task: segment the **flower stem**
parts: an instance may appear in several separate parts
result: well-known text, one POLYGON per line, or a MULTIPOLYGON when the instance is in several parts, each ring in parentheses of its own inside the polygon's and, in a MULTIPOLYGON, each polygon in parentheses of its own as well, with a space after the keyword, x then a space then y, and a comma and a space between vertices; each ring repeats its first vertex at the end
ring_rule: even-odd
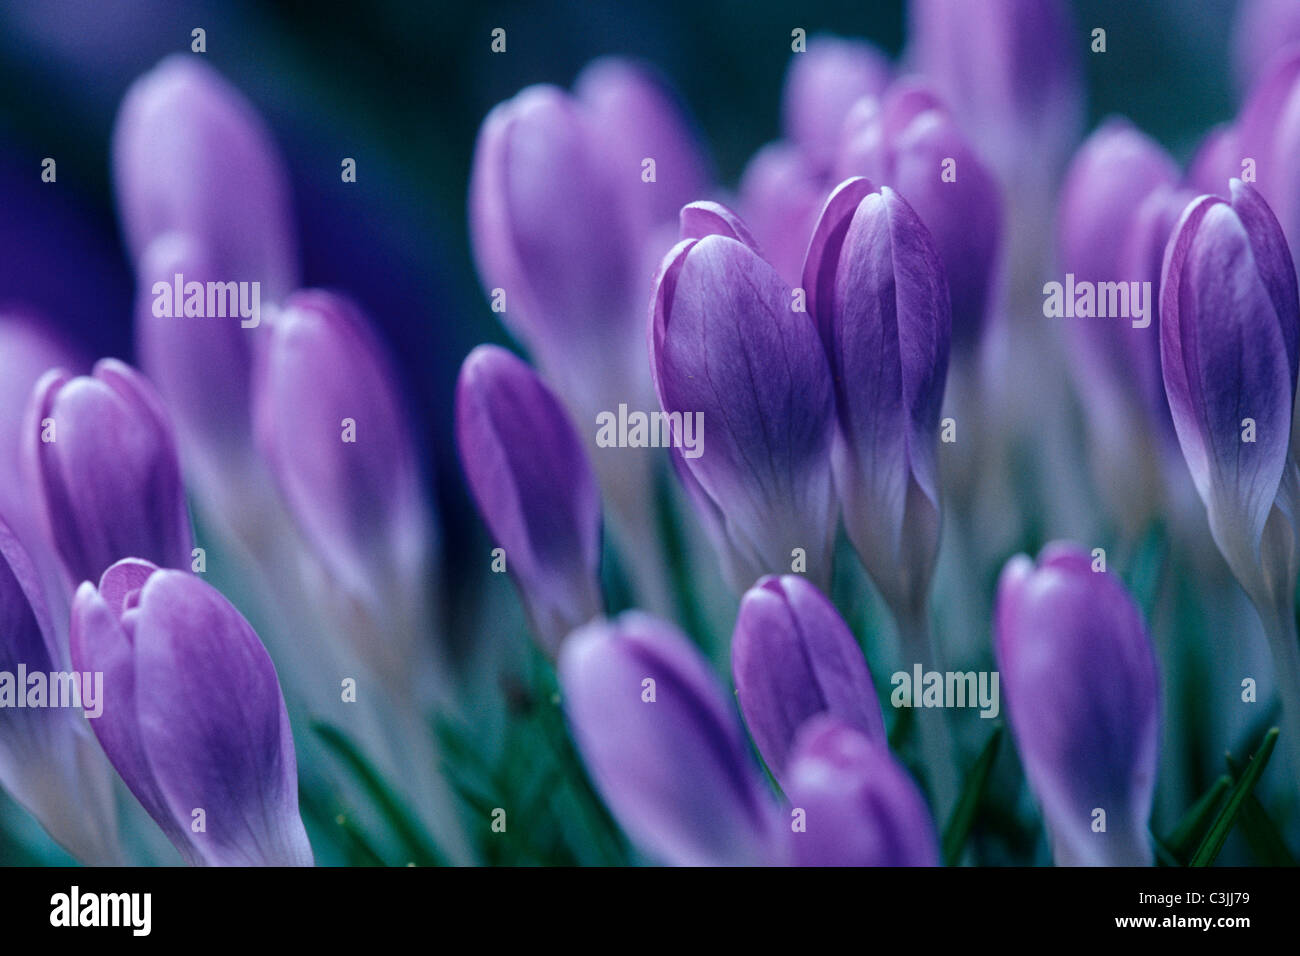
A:
MULTIPOLYGON (((921 707, 915 716, 921 761, 937 825, 942 827, 956 803, 956 752, 945 709, 941 706, 937 708, 921 707)), ((936 651, 926 611, 923 607, 919 612, 895 614, 906 665, 920 664, 923 674, 939 669, 936 651)))

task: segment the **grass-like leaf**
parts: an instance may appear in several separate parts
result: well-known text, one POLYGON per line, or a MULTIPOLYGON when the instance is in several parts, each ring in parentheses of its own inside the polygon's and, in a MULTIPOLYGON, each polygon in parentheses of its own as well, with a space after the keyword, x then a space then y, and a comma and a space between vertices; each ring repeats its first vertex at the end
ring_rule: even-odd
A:
POLYGON ((1174 829, 1163 842, 1181 866, 1185 866, 1194 849, 1200 842, 1206 832, 1223 797, 1232 785, 1232 778, 1225 774, 1220 776, 1206 793, 1202 795, 1184 815, 1174 829))
POLYGON ((422 866, 446 866, 446 859, 425 834, 403 802, 381 776, 369 761, 339 729, 325 722, 316 721, 311 724, 313 730, 322 740, 350 769, 374 801, 376 806, 412 855, 413 861, 422 866))
MULTIPOLYGON (((1280 831, 1256 796, 1252 793, 1247 797, 1241 812, 1241 829, 1259 863, 1269 866, 1295 867, 1298 863, 1288 849, 1280 831)), ((1234 778, 1240 778, 1243 771, 1241 764, 1229 753, 1224 756, 1234 778)))
POLYGON ((995 728, 968 774, 964 787, 943 834, 942 849, 944 865, 957 866, 965 849, 967 840, 986 788, 1004 730, 1003 725, 995 728))
POLYGON ((1208 866, 1217 858, 1241 811, 1266 767, 1279 735, 1279 729, 1274 727, 1266 734, 1262 743, 1230 791, 1226 802, 1193 856, 1190 865, 1195 867, 1208 866))

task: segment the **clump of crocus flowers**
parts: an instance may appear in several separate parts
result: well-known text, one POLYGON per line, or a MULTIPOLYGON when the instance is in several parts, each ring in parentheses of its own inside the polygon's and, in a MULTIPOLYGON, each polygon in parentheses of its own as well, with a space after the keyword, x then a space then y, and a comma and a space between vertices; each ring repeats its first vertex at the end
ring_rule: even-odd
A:
MULTIPOLYGON (((1186 171, 1126 119, 1110 118, 1080 144, 1082 35, 1059 0, 912 0, 909 47, 896 63, 864 41, 821 35, 792 50, 777 140, 757 150, 731 193, 716 183, 700 138, 663 78, 647 65, 611 57, 589 65, 572 87, 529 86, 484 118, 467 187, 471 243, 483 291, 529 360, 493 344, 469 352, 455 387, 454 435, 469 492, 493 542, 483 564, 512 578, 521 613, 488 615, 532 632, 543 695, 518 707, 563 714, 556 759, 594 795, 581 825, 611 818, 619 860, 685 865, 925 866, 1001 860, 996 827, 1024 861, 1096 866, 1204 862, 1222 847, 1216 797, 1167 744, 1189 728, 1186 680, 1214 654, 1232 682, 1206 685, 1204 711, 1231 733, 1230 785, 1251 793, 1272 753, 1275 698, 1288 768, 1300 776, 1300 656, 1294 602, 1300 564, 1293 429, 1300 348, 1300 196, 1281 158, 1296 152, 1285 117, 1300 97, 1300 53, 1276 47, 1267 24, 1285 5, 1260 3, 1241 28, 1243 72, 1265 58, 1237 121, 1211 131, 1186 171), (1039 289, 1064 272, 1083 283, 1154 287, 1152 322, 1045 319, 1039 289), (1013 749, 951 689, 995 669, 1013 749), (1232 625, 1269 654, 1270 667, 1189 633, 1200 619, 1232 625), (599 417, 642 413, 656 433, 597 442, 599 417), (703 422, 692 455, 682 453, 686 421, 703 422), (984 818, 994 794, 1016 811, 984 818)), ((68 852, 88 863, 313 864, 305 794, 335 793, 341 838, 372 861, 484 862, 478 831, 507 832, 505 798, 467 786, 454 735, 429 729, 430 714, 471 724, 495 703, 458 696, 433 639, 437 529, 400 387, 385 349, 356 302, 301 285, 287 176, 270 134, 245 99, 201 60, 167 59, 126 94, 113 137, 114 186, 137 284, 138 369, 110 357, 90 367, 30 315, 3 316, 0 483, 0 670, 102 675, 104 711, 0 707, 0 781, 68 852), (257 281, 264 313, 250 324, 159 313, 155 288, 257 281)))

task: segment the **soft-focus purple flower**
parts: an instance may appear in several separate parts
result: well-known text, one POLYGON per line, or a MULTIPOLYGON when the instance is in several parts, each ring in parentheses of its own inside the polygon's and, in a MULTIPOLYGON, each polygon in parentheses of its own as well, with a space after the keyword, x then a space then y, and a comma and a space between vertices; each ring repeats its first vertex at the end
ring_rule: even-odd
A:
POLYGON ((621 193, 631 209, 631 227, 636 235, 648 235, 654 228, 673 221, 682 205, 703 197, 711 180, 706 157, 674 92, 658 73, 646 65, 613 56, 600 58, 587 65, 574 83, 574 94, 588 110, 606 162, 610 164, 621 193), (655 179, 646 182, 645 159, 654 159, 655 179))
POLYGON ((552 654, 567 634, 603 611, 599 582, 601 515, 599 492, 581 440, 556 397, 526 364, 500 347, 484 345, 472 350, 462 366, 456 392, 456 439, 469 487, 496 544, 503 549, 506 570, 512 575, 527 610, 534 633, 552 654))
MULTIPOLYGON (((1187 207, 1169 242, 1164 262, 1161 296, 1161 350, 1164 382, 1177 435, 1195 485, 1206 506, 1214 538, 1236 576, 1257 603, 1261 598, 1259 575, 1263 537, 1289 461, 1289 444, 1296 385, 1300 316, 1295 271, 1279 224, 1257 191, 1238 180, 1232 180, 1230 200, 1205 195, 1187 207)), ((1289 596, 1296 576, 1293 571, 1279 584, 1289 596)))
POLYGON ((798 575, 767 576, 746 592, 741 602, 732 639, 732 669, 739 704, 751 736, 775 778, 784 783, 796 734, 807 719, 826 712, 882 743, 886 738, 879 701, 863 653, 843 619, 818 589, 798 575))
POLYGON ((652 375, 664 412, 696 417, 697 448, 674 448, 675 460, 716 539, 731 586, 741 592, 763 574, 790 571, 795 549, 802 549, 811 581, 828 584, 835 506, 829 459, 835 407, 826 360, 809 316, 798 310, 792 290, 734 227, 734 215, 714 204, 697 204, 707 215, 683 212, 691 234, 667 253, 656 280, 649 331, 652 375))
POLYGON ((1228 181, 1242 174, 1242 157, 1239 146, 1237 130, 1234 124, 1222 123, 1211 128, 1202 138, 1188 166, 1185 182, 1186 187, 1200 194, 1222 194, 1227 188, 1228 181))
POLYGON ((126 556, 142 558, 170 568, 189 568, 193 539, 171 425, 160 400, 150 383, 134 369, 112 358, 97 362, 90 376, 73 377, 59 369, 48 371, 35 386, 27 411, 22 447, 29 485, 33 490, 40 521, 72 584, 97 580, 110 565, 126 556))
POLYGON ((70 346, 46 324, 31 314, 15 311, 0 313, 0 513, 15 529, 27 525, 34 516, 30 514, 30 497, 24 486, 24 479, 19 463, 26 409, 34 386, 43 374, 53 368, 73 368, 79 370, 83 361, 70 346))
POLYGON ((1051 173, 1063 162, 1076 137, 1083 117, 1081 54, 1087 48, 1085 35, 1076 34, 1064 0, 989 0, 978 4, 962 0, 909 0, 908 63, 922 73, 957 117, 984 157, 996 169, 1005 188, 1019 186, 1019 174, 1051 173))
POLYGON ((997 181, 962 133, 950 111, 924 83, 913 80, 896 83, 878 107, 872 100, 863 100, 847 122, 838 160, 838 180, 857 175, 899 191, 929 230, 947 274, 952 306, 952 342, 954 351, 969 353, 979 342, 988 311, 1001 237, 1001 203, 997 181))
POLYGON ((850 109, 859 98, 883 94, 890 78, 890 66, 885 56, 870 43, 821 34, 808 38, 806 50, 791 57, 782 95, 782 122, 785 138, 799 149, 811 168, 819 175, 827 174, 834 163, 844 121, 850 109))
POLYGON ((1071 320, 1064 329, 1070 344, 1070 365, 1089 421, 1100 486, 1124 488, 1113 504, 1131 530, 1147 520, 1161 489, 1161 465, 1169 451, 1177 459, 1160 370, 1158 296, 1164 247, 1178 217, 1194 194, 1179 188, 1180 172, 1171 158, 1154 142, 1124 120, 1111 119, 1094 132, 1075 155, 1063 188, 1057 220, 1061 269, 1078 283, 1092 283, 1098 291, 1113 287, 1128 306, 1128 316, 1071 320), (1143 302, 1147 313, 1138 318, 1143 302))
POLYGON ((1240 0, 1233 35, 1233 65, 1239 91, 1247 91, 1283 52, 1300 41, 1300 5, 1293 0, 1240 0))
POLYGON ((428 570, 431 527, 408 416, 387 356, 356 305, 338 295, 319 290, 294 293, 275 317, 259 351, 252 389, 256 438, 296 522, 337 579, 354 592, 373 597, 392 585, 398 593, 419 589, 428 570))
POLYGON ((851 542, 894 613, 914 616, 924 607, 938 547, 940 514, 937 455, 939 417, 948 365, 951 322, 949 296, 942 264, 930 234, 910 206, 888 186, 876 191, 869 181, 857 177, 843 182, 826 202, 808 251, 803 286, 832 371, 838 425, 833 457, 836 484, 851 542))
POLYGON ((1159 680, 1154 656, 1140 612, 1120 581, 1108 571, 1093 571, 1089 554, 1075 545, 1056 543, 1044 548, 1036 564, 1024 554, 1009 560, 1000 577, 994 619, 995 649, 1011 727, 1027 777, 1042 812, 1057 865, 1151 865, 1153 855, 1147 830, 1155 784, 1159 722, 1159 680))
POLYGON ((189 863, 215 865, 312 865, 312 853, 298 810, 296 758, 289 723, 274 666, 251 626, 220 593, 195 575, 159 569, 145 561, 127 559, 108 568, 98 586, 84 581, 74 599, 71 635, 72 662, 77 669, 104 673, 105 712, 91 724, 99 741, 127 785, 189 863))
POLYGON ((217 277, 225 281, 260 281, 265 301, 279 300, 297 285, 297 252, 291 218, 287 177, 272 137, 251 105, 201 57, 175 54, 135 82, 124 97, 113 134, 113 173, 123 228, 132 257, 138 261, 154 240, 172 231, 191 234, 204 244, 217 277))
POLYGON ((804 830, 791 833, 793 862, 803 866, 939 866, 938 843, 934 821, 917 786, 890 753, 883 737, 874 737, 832 715, 824 715, 809 720, 798 733, 786 777, 785 792, 793 808, 804 811, 804 830))
POLYGON ((611 621, 595 621, 571 635, 560 652, 559 675, 567 718, 581 756, 605 802, 635 845, 654 859, 674 865, 759 865, 782 862, 777 809, 750 755, 739 720, 704 659, 683 635, 654 617, 631 611, 611 621))
MULTIPOLYGON (((1239 155, 1233 176, 1247 177, 1246 159, 1254 160, 1254 185, 1277 217, 1285 234, 1293 259, 1300 255, 1300 180, 1294 174, 1294 158, 1300 150, 1300 47, 1295 47, 1276 60, 1252 91, 1241 111, 1236 126, 1239 155)), ((1214 191, 1218 196, 1226 193, 1225 184, 1219 182, 1214 191)))
POLYGON ((752 157, 742 173, 739 189, 738 207, 754 234, 758 247, 788 285, 793 287, 799 284, 807 246, 829 186, 824 177, 815 172, 801 151, 791 143, 780 141, 765 145, 752 157))
MULTIPOLYGON (((111 776, 87 730, 83 716, 103 707, 102 685, 96 700, 93 678, 80 698, 81 708, 16 706, 13 699, 0 708, 0 784, 37 818, 51 836, 85 864, 119 864, 111 776)), ((0 517, 0 671, 12 682, 11 693, 27 695, 31 675, 66 671, 68 654, 57 642, 56 631, 32 558, 0 517)))

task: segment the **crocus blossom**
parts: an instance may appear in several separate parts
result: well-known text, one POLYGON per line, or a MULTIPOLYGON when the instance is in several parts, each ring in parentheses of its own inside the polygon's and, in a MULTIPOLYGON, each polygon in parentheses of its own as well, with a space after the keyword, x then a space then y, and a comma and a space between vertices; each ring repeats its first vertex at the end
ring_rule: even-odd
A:
POLYGON ((313 857, 298 810, 297 771, 293 739, 274 666, 251 626, 218 591, 193 574, 160 569, 144 560, 126 559, 108 568, 97 586, 87 580, 77 591, 72 612, 71 655, 76 669, 103 673, 107 703, 103 713, 92 725, 97 738, 125 783, 189 863, 211 865, 311 865, 313 857))
POLYGON ((654 859, 676 865, 764 865, 782 860, 779 815, 747 748, 742 728, 726 696, 697 650, 674 628, 640 612, 628 612, 611 621, 595 621, 571 635, 560 653, 559 674, 566 715, 579 751, 601 795, 633 842, 654 859))
POLYGON ((462 367, 456 391, 456 438, 470 490, 501 552, 500 559, 518 587, 534 631, 544 647, 553 653, 567 633, 603 611, 599 582, 601 515, 599 492, 581 440, 557 398, 525 363, 498 346, 480 346, 470 353, 462 367))
POLYGON ((193 541, 172 427, 159 397, 146 379, 121 361, 106 359, 96 363, 91 375, 73 377, 58 369, 47 372, 36 385, 27 412, 23 450, 42 525, 59 557, 71 584, 97 579, 112 564, 123 557, 138 557, 172 568, 189 568, 193 541))
POLYGON ((1057 543, 1044 548, 1036 563, 1023 554, 1008 561, 999 581, 994 618, 995 649, 1010 724, 1025 772, 1043 815, 1057 865, 1151 865, 1153 857, 1147 829, 1155 786, 1159 719, 1159 681, 1155 659, 1140 612, 1122 584, 1111 572, 1093 569, 1093 558, 1079 546, 1057 543))
POLYGON ((795 814, 802 814, 802 829, 792 830, 792 853, 795 864, 805 866, 936 866, 940 863, 935 823, 916 784, 890 753, 885 741, 828 714, 810 719, 798 732, 787 775, 786 793, 795 814))
POLYGON ((754 247, 746 229, 737 229, 735 215, 715 204, 694 204, 682 214, 688 235, 665 256, 656 279, 649 329, 652 377, 664 412, 681 419, 674 432, 680 437, 688 416, 692 416, 703 439, 695 455, 674 447, 675 460, 714 538, 732 587, 741 592, 762 574, 789 571, 802 555, 811 581, 828 584, 835 511, 829 457, 834 420, 830 373, 812 322, 798 306, 799 299, 754 247))
POLYGON ((765 761, 778 780, 784 781, 796 734, 809 718, 828 712, 878 742, 885 741, 884 723, 872 679, 861 649, 836 609, 811 583, 797 575, 763 577, 742 599, 732 639, 732 667, 738 699, 747 727, 765 761))

